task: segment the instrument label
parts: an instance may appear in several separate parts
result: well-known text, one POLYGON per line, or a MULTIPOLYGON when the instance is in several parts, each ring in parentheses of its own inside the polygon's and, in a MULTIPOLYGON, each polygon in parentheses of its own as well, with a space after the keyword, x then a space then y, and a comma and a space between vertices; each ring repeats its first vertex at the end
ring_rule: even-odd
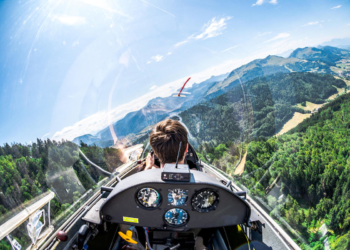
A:
POLYGON ((127 217, 123 217, 123 221, 125 222, 138 223, 139 223, 139 219, 137 218, 127 217))

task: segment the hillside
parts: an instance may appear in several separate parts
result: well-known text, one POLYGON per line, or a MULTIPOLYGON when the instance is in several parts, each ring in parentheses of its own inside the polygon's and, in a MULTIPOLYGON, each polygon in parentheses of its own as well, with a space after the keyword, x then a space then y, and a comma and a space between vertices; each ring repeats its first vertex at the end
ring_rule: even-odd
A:
POLYGON ((311 47, 295 49, 287 59, 279 56, 269 56, 264 59, 257 59, 232 71, 225 80, 214 85, 209 89, 206 95, 206 99, 208 100, 217 96, 225 92, 229 89, 241 82, 243 83, 254 78, 278 73, 301 72, 314 72, 319 73, 334 74, 331 68, 332 66, 336 66, 336 62, 337 62, 343 59, 350 59, 350 51, 328 46, 324 46, 326 47, 316 48, 311 47))
POLYGON ((314 114, 288 133, 277 138, 273 137, 267 140, 259 140, 249 143, 245 169, 241 182, 255 195, 262 198, 274 211, 270 212, 279 220, 280 216, 301 233, 311 246, 315 249, 322 249, 325 237, 321 238, 317 233, 323 224, 328 230, 328 239, 332 249, 349 249, 350 245, 350 166, 349 162, 350 150, 350 93, 339 97, 334 101, 322 107, 319 112, 314 114), (272 190, 269 186, 279 177, 278 184, 272 190), (272 191, 266 195, 267 189, 272 191))
MULTIPOLYGON (((128 135, 138 133, 148 126, 152 125, 166 118, 172 112, 177 112, 180 110, 184 110, 191 107, 201 101, 202 97, 210 86, 226 78, 227 74, 217 76, 213 76, 207 80, 200 83, 195 83, 189 88, 185 88, 185 91, 191 93, 185 97, 187 98, 175 98, 171 96, 164 98, 158 97, 150 100, 146 106, 137 111, 128 113, 125 117, 113 124, 113 128, 119 140, 120 139, 128 135)), ((105 147, 113 145, 113 136, 111 135, 110 128, 107 127, 95 135, 84 135, 76 138, 72 141, 79 145, 80 140, 89 145, 95 144, 102 147, 105 147)))
POLYGON ((311 47, 301 48, 294 50, 289 57, 290 58, 296 58, 308 60, 310 61, 315 60, 319 61, 331 66, 335 66, 335 62, 339 61, 343 59, 350 59, 350 52, 349 50, 337 48, 329 46, 325 46, 323 47, 315 48, 311 47))
POLYGON ((345 82, 330 75, 317 74, 313 73, 299 73, 298 72, 283 74, 281 73, 264 77, 260 77, 235 87, 227 92, 211 100, 199 104, 187 110, 183 111, 180 115, 192 134, 201 144, 208 143, 212 145, 216 145, 223 142, 239 140, 245 140, 262 136, 268 137, 277 133, 289 119, 293 116, 294 112, 306 113, 309 112, 297 107, 296 104, 308 101, 315 103, 323 103, 330 96, 338 92, 334 86, 341 88, 346 86, 345 82))

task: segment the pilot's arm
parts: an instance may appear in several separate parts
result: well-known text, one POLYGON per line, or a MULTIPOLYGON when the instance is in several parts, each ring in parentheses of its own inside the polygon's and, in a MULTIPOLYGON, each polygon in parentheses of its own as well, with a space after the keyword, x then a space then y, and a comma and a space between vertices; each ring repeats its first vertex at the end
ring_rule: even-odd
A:
POLYGON ((148 170, 154 168, 159 168, 159 166, 157 166, 154 162, 154 154, 151 155, 150 152, 147 156, 146 161, 146 166, 144 170, 148 170))

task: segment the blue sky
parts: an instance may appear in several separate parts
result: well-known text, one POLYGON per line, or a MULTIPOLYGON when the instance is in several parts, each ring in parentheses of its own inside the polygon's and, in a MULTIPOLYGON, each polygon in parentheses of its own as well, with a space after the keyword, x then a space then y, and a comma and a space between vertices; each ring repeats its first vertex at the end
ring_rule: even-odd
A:
POLYGON ((314 46, 333 39, 350 37, 350 1, 330 1, 315 0, 311 1, 263 0, 197 1, 177 0, 171 1, 149 0, 54 0, 48 1, 38 0, 22 1, 2 0, 0 4, 0 103, 0 143, 9 142, 28 142, 37 138, 72 139, 76 136, 88 133, 95 133, 124 116, 128 112, 141 108, 152 98, 158 96, 167 96, 178 88, 187 77, 192 76, 193 81, 189 85, 206 79, 213 75, 217 75, 228 72, 241 65, 257 58, 262 58, 270 54, 278 54, 299 47, 314 46))

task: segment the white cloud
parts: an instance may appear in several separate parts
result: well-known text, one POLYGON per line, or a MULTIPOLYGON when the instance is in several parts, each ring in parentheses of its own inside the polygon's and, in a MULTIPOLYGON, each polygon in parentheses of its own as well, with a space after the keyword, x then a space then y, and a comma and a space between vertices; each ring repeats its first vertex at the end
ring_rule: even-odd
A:
POLYGON ((271 39, 264 42, 269 42, 279 39, 287 38, 291 35, 288 33, 281 33, 271 39))
POLYGON ((257 0, 257 2, 251 6, 259 5, 262 5, 264 2, 264 0, 257 0))
POLYGON ((161 61, 163 58, 163 56, 161 55, 155 55, 157 56, 152 56, 151 59, 157 62, 161 61))
POLYGON ((176 47, 180 46, 188 42, 189 41, 185 40, 180 42, 179 42, 174 45, 176 47))
POLYGON ((232 18, 228 16, 228 17, 221 18, 220 20, 217 20, 215 16, 213 19, 203 26, 202 30, 204 30, 202 33, 194 37, 196 40, 201 39, 205 40, 206 39, 218 36, 218 35, 222 34, 222 31, 227 28, 226 27, 227 24, 226 21, 232 18))
POLYGON ((310 22, 306 24, 302 25, 304 26, 308 26, 315 25, 319 23, 319 21, 314 21, 316 22, 310 22))
POLYGON ((79 25, 87 23, 84 17, 75 16, 71 16, 63 15, 62 16, 58 16, 54 18, 56 19, 62 23, 68 25, 79 25))
POLYGON ((153 90, 157 88, 158 86, 157 85, 153 85, 150 89, 151 90, 153 90))
POLYGON ((258 1, 254 4, 252 4, 252 6, 261 5, 264 3, 276 4, 279 2, 276 0, 269 0, 271 1, 265 0, 256 0, 258 1))
POLYGON ((338 5, 338 6, 333 7, 330 9, 337 9, 341 7, 342 7, 342 5, 338 5))
MULTIPOLYGON (((153 56, 152 55, 151 60, 147 61, 147 64, 149 64, 153 62, 159 62, 163 60, 165 56, 161 55, 155 55, 157 56, 153 56)), ((168 52, 167 55, 171 55, 172 53, 173 52, 168 52)))
POLYGON ((350 23, 348 23, 347 26, 350 26, 350 23))
POLYGON ((149 64, 153 62, 158 62, 163 61, 161 60, 165 57, 162 55, 155 55, 157 56, 152 56, 150 60, 146 62, 148 63, 146 64, 149 64))
POLYGON ((226 21, 233 18, 229 16, 218 19, 217 17, 212 18, 212 20, 211 20, 202 27, 202 32, 199 34, 193 34, 186 39, 186 40, 179 42, 173 46, 178 47, 186 43, 191 40, 203 40, 221 35, 223 30, 226 29, 226 25, 227 25, 226 21))
POLYGON ((229 48, 222 51, 220 52, 225 52, 235 48, 239 46, 240 45, 236 45, 234 46, 229 48))

